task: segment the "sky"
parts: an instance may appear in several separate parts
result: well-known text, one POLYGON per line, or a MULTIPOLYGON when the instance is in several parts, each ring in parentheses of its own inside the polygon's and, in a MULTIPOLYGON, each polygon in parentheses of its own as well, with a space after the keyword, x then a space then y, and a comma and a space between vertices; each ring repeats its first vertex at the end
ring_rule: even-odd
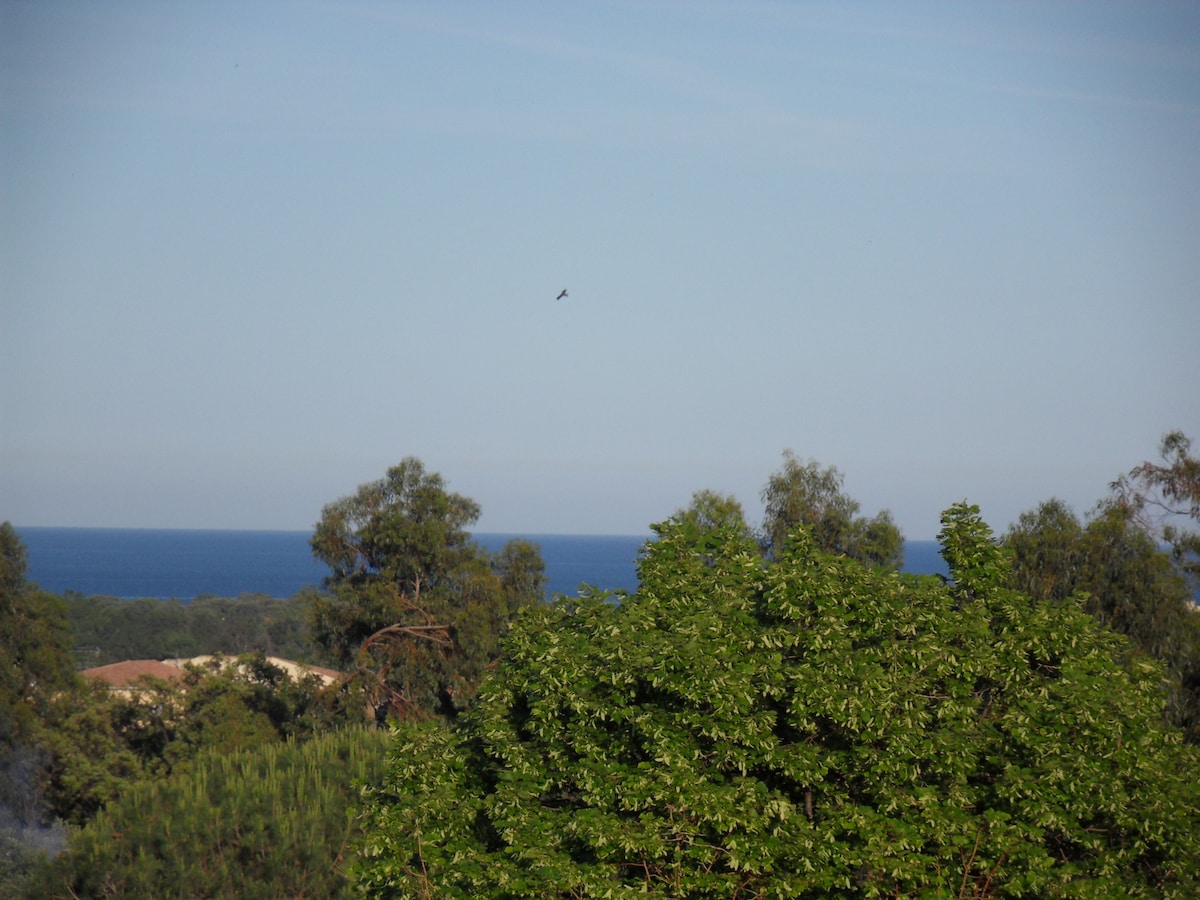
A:
POLYGON ((753 525, 762 520, 759 493, 787 450, 838 468, 865 515, 887 508, 910 540, 935 537, 941 511, 961 499, 977 504, 997 532, 1051 496, 1086 514, 1119 474, 1156 454, 1160 437, 1172 428, 1200 438, 1200 3, 366 2, 0 2, 0 518, 18 525, 310 530, 324 507, 411 455, 482 506, 478 532, 643 534, 706 488, 737 496, 753 525))

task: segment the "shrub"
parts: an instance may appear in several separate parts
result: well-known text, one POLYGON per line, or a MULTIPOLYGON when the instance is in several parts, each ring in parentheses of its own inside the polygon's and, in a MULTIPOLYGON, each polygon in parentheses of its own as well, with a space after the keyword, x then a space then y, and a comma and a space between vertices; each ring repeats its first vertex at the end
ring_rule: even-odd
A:
POLYGON ((161 898, 232 897, 269 900, 293 897, 337 897, 347 895, 345 848, 357 830, 350 809, 359 781, 380 777, 388 737, 381 731, 355 729, 325 734, 304 743, 273 743, 230 755, 210 751, 198 757, 189 773, 134 785, 71 838, 67 851, 43 870, 32 891, 36 896, 92 898, 161 898))

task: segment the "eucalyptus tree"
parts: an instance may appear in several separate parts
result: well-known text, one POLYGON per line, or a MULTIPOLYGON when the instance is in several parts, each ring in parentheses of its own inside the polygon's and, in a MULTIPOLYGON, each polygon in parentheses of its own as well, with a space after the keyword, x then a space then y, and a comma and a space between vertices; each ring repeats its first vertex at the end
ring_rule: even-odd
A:
POLYGON ((761 493, 764 509, 762 543, 766 555, 772 556, 781 548, 792 530, 799 526, 808 528, 818 547, 831 553, 842 554, 870 565, 900 568, 903 563, 904 537, 886 509, 869 518, 859 515, 860 504, 843 491, 844 475, 834 466, 823 467, 814 459, 803 464, 790 450, 785 450, 782 468, 770 476, 761 493))
POLYGON ((1190 580, 1194 590, 1200 590, 1200 530, 1200 476, 1200 459, 1191 454, 1191 440, 1181 431, 1175 430, 1163 436, 1159 448, 1161 463, 1143 462, 1112 483, 1113 496, 1110 503, 1171 547, 1175 563, 1190 580))
POLYGON ((473 500, 448 490, 442 476, 427 471, 419 460, 410 456, 388 470, 384 478, 360 486, 356 493, 325 506, 311 541, 314 555, 330 568, 325 592, 312 600, 309 617, 311 637, 350 677, 345 687, 373 720, 391 715, 455 714, 467 704, 484 669, 499 653, 499 639, 518 608, 544 599, 544 563, 537 548, 525 540, 512 542, 495 558, 472 541, 468 528, 479 518, 480 508, 473 500))
POLYGON ((1051 499, 1022 514, 1004 536, 1004 544, 1012 559, 1012 586, 1039 602, 1063 602, 1074 596, 1082 597, 1083 609, 1107 626, 1127 636, 1137 650, 1164 663, 1168 695, 1166 721, 1183 730, 1188 741, 1200 744, 1200 618, 1195 607, 1194 582, 1189 586, 1189 559, 1184 548, 1189 539, 1180 526, 1165 534, 1136 511, 1138 505, 1121 493, 1125 486, 1097 506, 1093 514, 1082 521, 1062 500, 1051 499), (1167 551, 1161 541, 1167 535, 1177 542, 1167 551))
POLYGON ((672 518, 687 527, 692 527, 706 532, 724 528, 732 528, 748 536, 752 533, 747 522, 742 504, 731 494, 726 494, 709 489, 703 489, 694 492, 689 505, 676 511, 672 518))
POLYGON ((1200 619, 1196 605, 1200 581, 1200 471, 1200 460, 1191 454, 1191 441, 1179 430, 1163 436, 1159 448, 1161 462, 1142 462, 1110 484, 1110 494, 1082 521, 1060 500, 1052 499, 1023 514, 1005 536, 1005 545, 1012 554, 1014 585, 1037 600, 1058 602, 1075 593, 1085 596, 1084 609, 1110 627, 1128 636, 1136 649, 1165 663, 1168 686, 1167 721, 1183 730, 1187 740, 1200 745, 1200 619))

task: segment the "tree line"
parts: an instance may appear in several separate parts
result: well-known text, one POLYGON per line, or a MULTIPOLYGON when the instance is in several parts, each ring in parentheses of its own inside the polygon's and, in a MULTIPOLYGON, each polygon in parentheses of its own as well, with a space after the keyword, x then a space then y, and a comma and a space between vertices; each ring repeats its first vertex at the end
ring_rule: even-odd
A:
POLYGON ((74 640, 77 666, 88 669, 126 660, 145 659, 188 658, 219 652, 233 657, 253 652, 317 665, 319 651, 309 638, 308 610, 315 592, 303 591, 290 598, 274 598, 261 594, 247 594, 232 598, 204 595, 185 603, 176 599, 143 598, 130 600, 67 591, 63 596, 67 620, 74 640))
MULTIPOLYGON (((469 540, 480 509, 412 457, 323 510, 310 543, 332 572, 323 589, 282 609, 255 598, 239 630, 242 665, 190 670, 181 685, 151 684, 128 700, 77 681, 71 619, 86 614, 84 598, 51 596, 25 581, 23 549, 10 526, 0 526, 0 804, 0 861, 27 896, 233 896, 237 857, 285 897, 305 893, 284 870, 307 871, 313 853, 328 864, 323 896, 356 890, 374 896, 900 896, 1194 896, 1200 798, 1188 777, 1200 738, 1200 625, 1195 610, 1200 481, 1187 438, 1176 431, 1162 441, 1159 463, 1142 463, 1114 481, 1108 497, 1083 518, 1052 498, 997 537, 969 504, 948 508, 939 537, 950 577, 900 575, 904 537, 886 510, 867 517, 844 491, 841 472, 789 453, 763 488, 764 522, 751 528, 737 498, 705 489, 658 526, 639 558, 639 588, 630 595, 594 591, 544 604, 544 566, 537 547, 520 540, 491 555, 469 540), (292 679, 262 659, 264 637, 345 673, 332 688, 292 679), (360 752, 375 761, 353 770, 372 785, 362 804, 344 779, 317 773, 322 754, 360 752), (301 833, 318 808, 356 817, 349 829, 315 824, 309 848, 278 836, 301 833), (299 765, 314 804, 287 796, 278 770, 299 765), (66 846, 52 861, 38 862, 37 843, 66 846), (165 857, 182 852, 197 864, 186 876, 165 857), (233 837, 204 816, 247 823, 233 837)), ((210 600, 199 612, 234 614, 238 601, 210 600)), ((176 621, 173 639, 198 634, 176 621)))

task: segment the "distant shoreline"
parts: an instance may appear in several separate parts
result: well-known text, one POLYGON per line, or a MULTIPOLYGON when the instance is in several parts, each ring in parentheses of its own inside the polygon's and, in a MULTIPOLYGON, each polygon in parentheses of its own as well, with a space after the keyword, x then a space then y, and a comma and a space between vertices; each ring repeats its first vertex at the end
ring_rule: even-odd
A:
MULTIPOLYGON (((312 557, 308 531, 258 530, 35 527, 16 529, 27 547, 30 580, 57 594, 73 592, 89 596, 191 600, 200 596, 234 597, 257 594, 286 600, 306 589, 320 588, 329 570, 312 557)), ((638 586, 636 566, 639 552, 651 535, 573 535, 478 532, 471 537, 489 552, 498 552, 510 539, 519 538, 538 544, 546 564, 547 596, 575 596, 583 583, 601 590, 635 591, 638 586)), ((945 571, 935 541, 907 541, 904 571, 922 574, 945 571)))

